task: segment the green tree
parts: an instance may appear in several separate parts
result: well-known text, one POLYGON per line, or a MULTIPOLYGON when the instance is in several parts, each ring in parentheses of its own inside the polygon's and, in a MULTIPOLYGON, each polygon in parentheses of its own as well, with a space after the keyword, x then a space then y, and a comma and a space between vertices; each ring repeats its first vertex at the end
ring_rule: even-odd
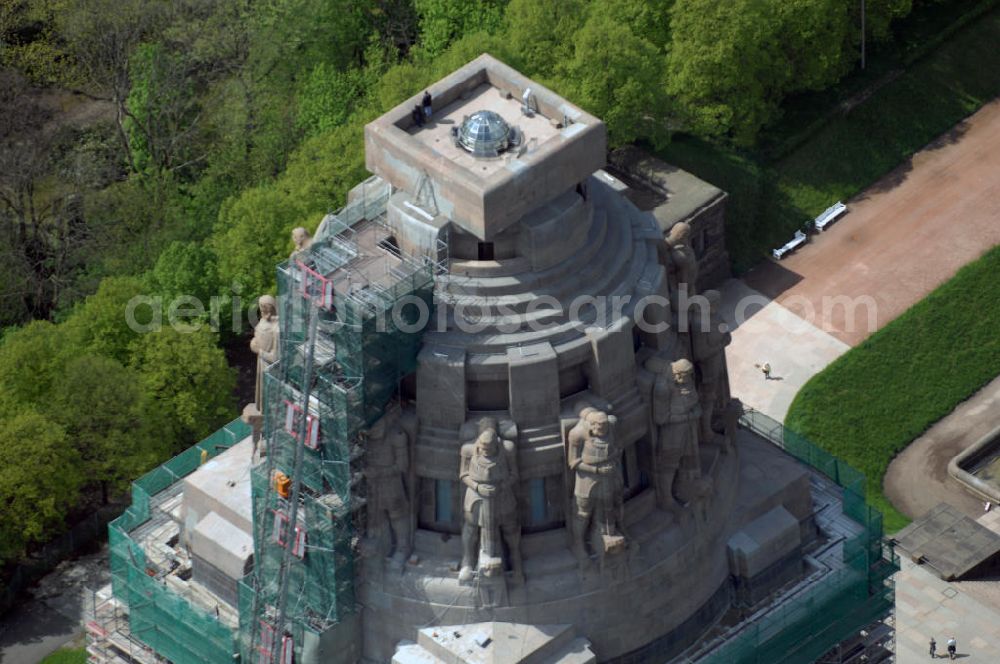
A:
POLYGON ((223 204, 211 243, 217 258, 221 283, 242 285, 244 294, 257 295, 274 290, 275 265, 286 257, 291 249, 290 233, 293 228, 301 226, 314 230, 325 213, 343 204, 348 190, 365 177, 361 124, 351 123, 317 135, 305 141, 291 158, 286 172, 274 183, 246 190, 223 204))
POLYGON ((778 100, 772 92, 788 77, 776 49, 779 36, 765 4, 757 0, 735 0, 724 5, 710 0, 678 0, 673 9, 671 25, 672 40, 668 65, 668 91, 677 102, 688 129, 703 136, 724 136, 730 133, 740 142, 749 143, 761 126, 773 117, 778 100))
POLYGON ((79 348, 73 344, 65 332, 65 328, 46 321, 34 321, 22 328, 7 331, 0 344, 0 414, 11 414, 32 408, 42 410, 54 384, 62 379, 62 373, 66 358, 78 352, 79 348))
POLYGON ((102 281, 97 292, 76 308, 63 325, 66 333, 74 347, 88 353, 103 355, 124 364, 128 362, 132 346, 141 335, 132 322, 143 324, 151 322, 153 313, 148 306, 133 308, 136 297, 144 294, 142 280, 136 277, 109 277, 102 281), (130 322, 130 313, 134 315, 130 322))
POLYGON ((775 3, 774 13, 785 37, 780 41, 782 57, 789 64, 789 78, 783 87, 782 94, 808 90, 818 90, 830 86, 848 72, 857 56, 854 46, 855 34, 852 24, 850 5, 838 0, 796 0, 795 2, 775 3))
POLYGON ((169 453, 159 431, 152 428, 148 413, 153 404, 144 397, 138 373, 125 367, 111 358, 94 355, 83 355, 67 362, 59 381, 55 384, 48 407, 51 418, 62 425, 79 454, 88 480, 100 485, 103 504, 108 503, 110 492, 125 489, 128 483, 169 453))
POLYGON ((24 409, 14 414, 8 414, 0 431, 0 541, 0 562, 15 559, 24 554, 26 545, 41 541, 61 527, 70 508, 76 504, 84 478, 78 456, 63 428, 33 410, 24 409))
POLYGON ((54 131, 51 125, 53 113, 39 101, 38 91, 30 88, 23 77, 12 71, 0 70, 0 259, 5 277, 0 284, 0 323, 21 322, 28 317, 45 318, 51 317, 68 286, 83 269, 91 239, 81 216, 78 191, 73 185, 73 174, 58 172, 65 163, 57 156, 70 150, 71 139, 66 131, 54 131))
POLYGON ((65 45, 73 68, 77 71, 85 86, 114 105, 116 122, 124 156, 128 159, 132 171, 137 172, 137 167, 133 160, 126 121, 130 113, 127 103, 131 82, 129 61, 137 46, 150 34, 163 27, 169 4, 166 0, 60 0, 60 6, 53 14, 58 34, 65 45))
POLYGON ((125 124, 134 165, 140 172, 150 168, 170 170, 189 166, 195 158, 192 153, 191 144, 196 132, 200 105, 192 72, 188 71, 183 58, 159 42, 139 44, 129 60, 131 86, 125 102, 127 113, 125 124))
POLYGON ((251 35, 251 64, 255 69, 258 80, 269 79, 276 85, 294 83, 298 75, 323 61, 341 69, 353 64, 359 64, 370 37, 371 7, 380 3, 369 0, 266 0, 255 5, 249 16, 251 35))
MULTIPOLYGON (((289 159, 288 168, 277 184, 297 203, 298 224, 314 230, 324 214, 343 205, 348 191, 368 176, 364 166, 363 128, 360 123, 351 123, 306 140, 289 159)), ((290 247, 286 238, 284 247, 290 247)))
POLYGON ((224 354, 217 344, 217 336, 206 328, 192 333, 185 333, 166 327, 159 332, 143 335, 136 347, 130 366, 138 373, 143 393, 149 397, 157 412, 150 420, 157 422, 162 438, 172 444, 175 453, 202 439, 233 417, 236 407, 234 394, 235 386, 235 373, 228 365, 224 354))
POLYGON ((55 14, 64 4, 58 0, 9 0, 0 4, 0 65, 13 67, 39 85, 60 85, 74 87, 80 83, 78 74, 68 60, 65 44, 60 38, 55 23, 55 14))
POLYGON ((557 68, 574 57, 574 35, 580 29, 587 18, 588 0, 510 0, 505 15, 507 26, 505 33, 512 53, 517 60, 510 63, 518 67, 527 75, 546 80, 554 74, 557 68))
POLYGON ((131 177, 88 196, 85 217, 91 233, 100 238, 99 264, 92 266, 98 276, 134 275, 144 273, 169 243, 175 240, 186 240, 197 236, 197 229, 187 217, 185 206, 187 202, 180 183, 175 175, 167 171, 149 172, 143 177, 131 177))
POLYGON ((424 52, 433 57, 443 52, 450 44, 469 33, 483 31, 490 33, 496 32, 502 25, 507 0, 481 0, 477 2, 470 2, 466 0, 414 0, 414 6, 419 17, 420 47, 424 52))
POLYGON ((610 11, 621 21, 625 23, 634 34, 648 41, 663 51, 670 43, 670 12, 676 0, 604 0, 606 11, 610 11))
POLYGON ((656 46, 632 31, 618 3, 602 3, 592 5, 586 23, 574 36, 575 54, 564 69, 565 85, 572 100, 604 120, 607 125, 611 144, 618 145, 644 137, 661 146, 668 139, 666 110, 667 106, 661 72, 663 59, 656 46))
POLYGON ((216 256, 221 283, 240 286, 243 293, 257 295, 274 290, 275 266, 290 245, 290 232, 296 225, 299 213, 290 198, 275 185, 271 184, 245 190, 238 196, 228 200, 221 207, 216 232, 209 241, 216 256))
POLYGON ((352 68, 345 70, 339 70, 327 63, 319 63, 304 80, 296 96, 298 100, 297 125, 311 135, 332 129, 345 123, 373 82, 372 70, 352 68))
MULTIPOLYGON (((868 38, 874 41, 883 41, 891 36, 890 25, 892 21, 907 16, 912 10, 913 0, 865 0, 865 22, 868 38)), ((852 16, 852 25, 860 26, 860 2, 856 2, 849 5, 849 10, 852 16)), ((930 2, 942 2, 947 0, 930 0, 930 2)))
POLYGON ((160 255, 152 271, 152 281, 157 293, 162 296, 167 304, 178 297, 186 296, 195 297, 208 311, 211 298, 219 292, 219 284, 215 255, 208 246, 197 242, 182 242, 174 241, 160 255))
POLYGON ((848 58, 850 15, 840 0, 736 0, 724 4, 709 0, 677 0, 671 12, 671 42, 667 71, 667 90, 676 101, 682 117, 690 131, 707 137, 728 137, 740 144, 751 144, 759 130, 778 116, 780 103, 787 94, 795 91, 820 88, 838 79, 850 65, 848 58))

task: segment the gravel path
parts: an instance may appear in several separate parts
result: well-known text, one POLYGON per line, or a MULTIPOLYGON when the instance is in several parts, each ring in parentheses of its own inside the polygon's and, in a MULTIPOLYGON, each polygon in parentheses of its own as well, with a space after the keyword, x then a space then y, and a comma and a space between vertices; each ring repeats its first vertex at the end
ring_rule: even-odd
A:
POLYGON ((853 347, 888 323, 993 245, 1000 243, 1000 99, 989 103, 849 202, 849 213, 780 263, 766 261, 746 275, 748 285, 853 347), (831 298, 866 299, 874 304, 875 316, 870 325, 866 306, 858 306, 851 317, 843 305, 831 298))
POLYGON ((1000 425, 1000 376, 991 382, 920 436, 892 461, 883 480, 884 493, 899 511, 911 518, 919 517, 940 502, 947 502, 975 519, 983 513, 983 501, 967 490, 959 482, 948 475, 947 465, 953 457, 1000 425))

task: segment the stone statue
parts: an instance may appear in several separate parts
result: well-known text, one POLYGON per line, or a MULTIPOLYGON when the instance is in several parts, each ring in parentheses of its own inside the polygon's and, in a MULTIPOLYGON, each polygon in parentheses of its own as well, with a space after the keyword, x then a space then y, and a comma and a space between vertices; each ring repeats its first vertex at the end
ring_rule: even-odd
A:
POLYGON ((663 358, 651 358, 646 364, 646 369, 655 375, 652 399, 652 409, 653 421, 656 426, 656 437, 654 449, 654 472, 656 480, 657 504, 664 509, 671 509, 679 503, 684 505, 706 493, 708 480, 701 478, 698 444, 699 440, 701 412, 700 402, 694 379, 694 367, 689 360, 680 359, 667 366, 663 358))
POLYGON ((587 541, 592 529, 596 531, 595 539, 599 538, 600 546, 596 552, 602 559, 605 554, 621 553, 625 547, 623 497, 624 488, 621 470, 621 450, 614 440, 612 428, 614 420, 603 411, 588 406, 581 411, 580 420, 569 432, 567 458, 570 469, 574 472, 574 511, 572 525, 573 552, 582 563, 588 560, 587 541))
MULTIPOLYGON (((702 441, 710 441, 714 438, 713 418, 724 410, 729 399, 725 353, 725 347, 731 342, 731 334, 719 328, 723 323, 719 315, 721 295, 717 290, 708 290, 703 294, 709 303, 709 314, 706 320, 699 322, 699 329, 692 336, 692 347, 694 359, 700 378, 701 428, 700 435, 702 441)), ((720 427, 720 432, 724 431, 724 427, 720 427)))
POLYGON ((412 547, 410 517, 410 506, 403 479, 409 468, 409 451, 407 434, 399 424, 397 417, 387 414, 374 423, 368 431, 364 441, 364 459, 363 474, 367 484, 367 519, 369 535, 380 542, 383 555, 392 558, 394 564, 401 566, 410 555, 412 547))
POLYGON ((697 283, 699 267, 697 258, 689 242, 691 227, 685 222, 678 222, 671 227, 665 241, 667 245, 669 261, 667 268, 670 299, 676 308, 679 302, 678 293, 681 288, 681 284, 686 284, 686 292, 689 297, 697 292, 697 283))
POLYGON ((289 258, 295 259, 299 254, 308 250, 313 242, 313 239, 308 230, 303 227, 298 227, 292 230, 292 238, 295 248, 289 258))
POLYGON ((263 394, 264 372, 267 367, 277 361, 279 357, 279 323, 277 313, 277 304, 275 298, 270 295, 262 295, 257 302, 260 312, 260 319, 254 330, 254 334, 249 347, 258 356, 255 393, 255 404, 259 412, 263 412, 263 394))
POLYGON ((502 577, 504 569, 502 537, 509 551, 512 574, 516 582, 524 581, 520 545, 521 536, 515 493, 519 478, 514 442, 500 439, 497 421, 493 418, 482 418, 479 423, 479 433, 474 442, 464 444, 461 449, 460 481, 465 485, 464 510, 464 523, 462 533, 463 555, 459 577, 460 582, 470 582, 476 569, 482 577, 502 577))

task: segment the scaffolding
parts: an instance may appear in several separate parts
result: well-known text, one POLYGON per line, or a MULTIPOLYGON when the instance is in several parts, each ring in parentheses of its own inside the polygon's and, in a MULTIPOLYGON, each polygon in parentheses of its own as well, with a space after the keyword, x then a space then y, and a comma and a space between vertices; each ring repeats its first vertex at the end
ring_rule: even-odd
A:
POLYGON ((699 664, 807 663, 815 661, 833 648, 878 624, 890 613, 894 605, 893 574, 899 569, 897 556, 884 538, 881 512, 866 503, 864 475, 776 421, 752 409, 747 409, 740 420, 742 425, 780 447, 800 461, 819 471, 840 487, 844 514, 862 527, 860 533, 843 542, 842 556, 845 564, 810 586, 807 591, 784 602, 755 621, 741 626, 720 645, 703 657, 695 659, 699 664))
POLYGON ((400 380, 415 370, 421 335, 431 309, 434 276, 447 268, 446 244, 438 239, 423 257, 404 256, 384 221, 390 188, 375 177, 362 185, 360 200, 325 218, 312 246, 278 267, 280 333, 279 359, 264 374, 263 442, 250 470, 255 567, 238 585, 237 607, 232 607, 183 577, 191 563, 174 544, 180 533, 181 480, 213 457, 251 435, 250 427, 238 419, 132 484, 132 506, 109 526, 112 584, 96 593, 88 612, 88 650, 91 662, 172 662, 176 664, 220 664, 238 659, 257 662, 310 661, 324 632, 355 612, 353 562, 356 551, 356 525, 363 502, 359 466, 363 451, 358 434, 380 416, 398 391, 400 380))
POLYGON ((400 381, 415 370, 421 335, 430 315, 434 276, 443 266, 432 257, 411 258, 402 253, 380 218, 383 207, 361 206, 363 214, 327 216, 311 247, 278 267, 280 349, 279 360, 267 369, 264 380, 264 435, 266 455, 251 471, 254 524, 254 571, 239 584, 240 646, 244 661, 266 663, 311 660, 323 635, 355 612, 353 563, 361 512, 359 460, 363 454, 358 435, 382 415, 399 388, 400 381))
POLYGON ((169 554, 147 550, 140 542, 141 534, 178 528, 173 512, 179 504, 181 481, 207 460, 216 456, 250 435, 250 428, 239 420, 234 420, 199 443, 132 483, 132 505, 108 526, 111 570, 111 593, 96 592, 87 627, 89 639, 88 651, 91 662, 112 662, 118 660, 145 662, 168 660, 176 664, 231 663, 237 646, 231 625, 236 618, 219 613, 219 605, 212 606, 202 598, 181 589, 172 575, 178 568, 178 561, 169 554))

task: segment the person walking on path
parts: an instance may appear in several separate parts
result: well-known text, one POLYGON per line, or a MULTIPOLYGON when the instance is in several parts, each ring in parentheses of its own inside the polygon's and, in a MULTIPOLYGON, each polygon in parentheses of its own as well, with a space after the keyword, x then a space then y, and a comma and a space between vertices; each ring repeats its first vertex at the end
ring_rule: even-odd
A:
POLYGON ((755 366, 761 370, 763 374, 765 380, 770 380, 771 376, 771 366, 767 361, 762 364, 756 364, 755 366))
POLYGON ((937 658, 936 651, 936 641, 932 636, 929 643, 929 653, 931 658, 933 659, 937 658))
POLYGON ((956 658, 957 646, 956 638, 952 637, 948 639, 947 648, 950 659, 954 660, 956 658))

